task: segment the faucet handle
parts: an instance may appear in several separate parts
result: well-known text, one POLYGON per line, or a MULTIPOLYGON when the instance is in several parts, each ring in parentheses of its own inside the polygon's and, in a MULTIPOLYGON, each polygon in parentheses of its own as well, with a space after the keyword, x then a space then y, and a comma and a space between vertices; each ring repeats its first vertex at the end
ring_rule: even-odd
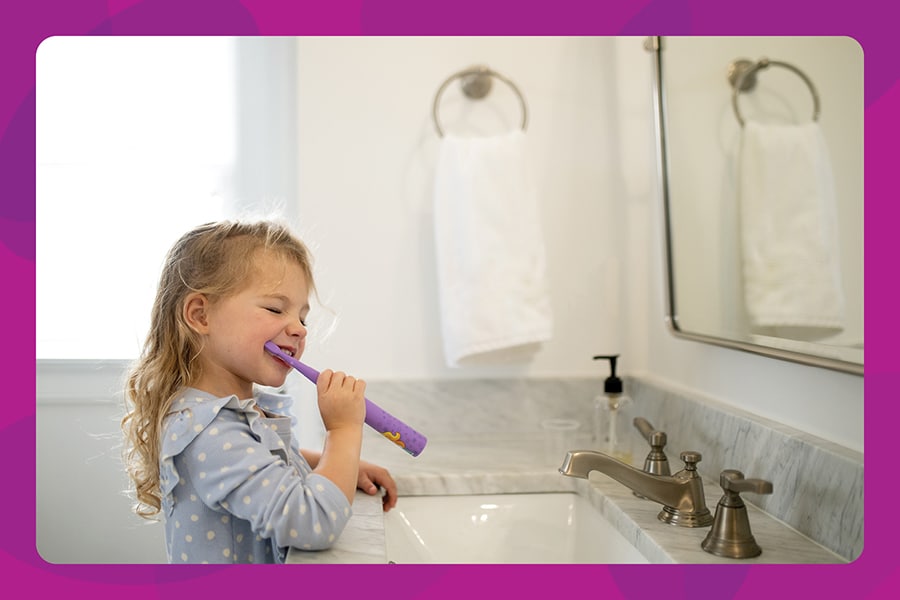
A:
POLYGON ((704 550, 715 555, 731 558, 750 558, 760 555, 762 550, 755 540, 751 532, 746 506, 740 496, 741 491, 762 494, 771 494, 773 490, 772 482, 760 479, 745 479, 743 473, 737 470, 727 469, 720 473, 720 484, 724 493, 717 506, 712 528, 701 545, 704 550))
POLYGON ((641 417, 635 417, 633 420, 633 424, 639 431, 645 439, 649 442, 651 434, 656 430, 645 418, 641 417))
MULTIPOLYGON (((651 448, 644 462, 643 469, 645 472, 657 475, 670 475, 671 473, 667 457, 663 449, 667 442, 667 436, 665 432, 654 429, 648 421, 642 417, 636 417, 633 421, 634 426, 640 431, 642 435, 649 443, 651 448)), ((641 496, 635 492, 635 495, 641 496)))
POLYGON ((684 470, 696 473, 697 469, 696 464, 702 460, 702 456, 701 453, 697 451, 688 450, 680 452, 680 458, 684 464, 684 470))
POLYGON ((724 491, 738 494, 742 492, 750 492, 758 494, 771 494, 773 491, 773 484, 768 481, 760 479, 746 479, 741 471, 728 469, 721 472, 720 477, 720 485, 724 491))

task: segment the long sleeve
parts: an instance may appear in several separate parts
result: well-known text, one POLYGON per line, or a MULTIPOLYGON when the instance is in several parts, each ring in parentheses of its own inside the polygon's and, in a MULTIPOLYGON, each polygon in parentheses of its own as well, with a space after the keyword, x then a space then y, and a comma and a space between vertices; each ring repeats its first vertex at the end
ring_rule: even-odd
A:
POLYGON ((171 562, 281 562, 288 547, 315 550, 328 548, 336 541, 351 515, 350 505, 339 489, 327 478, 312 473, 308 463, 291 447, 290 418, 261 418, 246 400, 204 398, 202 393, 175 408, 166 425, 161 464, 168 552, 171 562))

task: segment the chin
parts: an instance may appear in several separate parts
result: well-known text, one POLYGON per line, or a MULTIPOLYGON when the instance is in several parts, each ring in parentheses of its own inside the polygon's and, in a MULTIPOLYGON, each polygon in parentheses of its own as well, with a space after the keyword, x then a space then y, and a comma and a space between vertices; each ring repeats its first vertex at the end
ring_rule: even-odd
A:
POLYGON ((278 388, 282 387, 285 383, 287 378, 285 374, 281 376, 273 376, 260 378, 256 381, 257 385, 272 388, 278 388))
POLYGON ((273 379, 270 383, 265 383, 266 387, 278 388, 283 387, 286 381, 286 377, 277 378, 273 379))

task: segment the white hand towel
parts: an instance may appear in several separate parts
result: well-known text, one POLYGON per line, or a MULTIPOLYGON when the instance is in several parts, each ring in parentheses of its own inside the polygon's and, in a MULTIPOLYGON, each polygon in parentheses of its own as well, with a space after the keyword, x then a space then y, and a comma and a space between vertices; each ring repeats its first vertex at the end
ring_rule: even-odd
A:
POLYGON ((493 137, 463 138, 447 135, 442 138, 435 175, 434 218, 437 266, 443 341, 448 366, 460 366, 460 360, 486 358, 485 354, 501 350, 519 351, 532 350, 552 336, 552 317, 545 276, 545 250, 536 191, 529 181, 524 150, 524 135, 520 130, 507 134, 493 137))
POLYGON ((756 327, 793 327, 821 329, 832 333, 844 327, 844 300, 840 271, 834 181, 824 137, 817 123, 796 125, 766 124, 750 121, 743 127, 738 186, 740 207, 745 302, 752 325, 756 327))

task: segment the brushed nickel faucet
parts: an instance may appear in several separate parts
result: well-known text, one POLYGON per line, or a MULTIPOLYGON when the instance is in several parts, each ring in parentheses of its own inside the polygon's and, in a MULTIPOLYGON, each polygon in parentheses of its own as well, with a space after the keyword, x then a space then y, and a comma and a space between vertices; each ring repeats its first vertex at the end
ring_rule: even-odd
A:
POLYGON ((713 526, 701 545, 704 551, 723 557, 740 559, 758 556, 762 551, 751 532, 746 506, 740 496, 740 492, 750 492, 760 494, 772 494, 773 486, 771 482, 759 479, 745 479, 741 471, 729 469, 720 473, 720 484, 724 493, 717 506, 713 526))
POLYGON ((712 524, 713 517, 706 505, 702 481, 696 469, 696 465, 702 458, 700 453, 695 451, 683 451, 680 456, 685 468, 671 476, 651 474, 633 467, 600 452, 581 450, 568 452, 559 471, 563 475, 587 479, 590 471, 596 471, 606 474, 646 498, 662 504, 663 508, 658 515, 659 520, 669 524, 685 527, 703 527, 712 524))
POLYGON ((667 436, 665 432, 655 429, 644 417, 636 417, 632 420, 634 425, 650 445, 651 448, 644 462, 643 470, 648 473, 659 475, 670 475, 671 473, 667 457, 663 449, 667 442, 667 436))

